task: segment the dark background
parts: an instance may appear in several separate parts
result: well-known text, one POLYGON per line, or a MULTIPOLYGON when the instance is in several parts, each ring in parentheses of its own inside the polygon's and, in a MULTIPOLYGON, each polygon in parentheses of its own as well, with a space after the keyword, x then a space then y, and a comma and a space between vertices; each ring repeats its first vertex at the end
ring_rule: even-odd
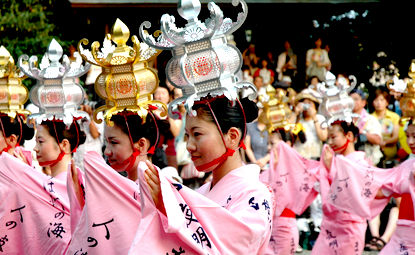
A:
MULTIPOLYGON (((256 44, 257 54, 261 55, 270 49, 276 57, 283 49, 284 40, 289 39, 298 58, 298 67, 300 76, 304 74, 306 50, 314 46, 314 39, 318 36, 323 37, 323 44, 328 44, 330 48, 329 54, 332 64, 332 70, 334 74, 340 73, 353 74, 358 78, 358 82, 366 83, 371 75, 372 62, 376 57, 377 52, 384 51, 391 60, 395 61, 402 77, 407 75, 408 70, 411 59, 415 58, 413 38, 413 8, 408 3, 397 1, 378 1, 380 2, 348 3, 338 3, 334 4, 326 3, 248 3, 248 17, 243 26, 234 33, 235 41, 241 52, 248 46, 245 36, 245 30, 252 29, 252 42, 256 44), (331 18, 347 13, 353 9, 358 14, 354 20, 346 17, 339 20, 331 18), (319 27, 313 26, 313 19, 319 23, 319 27)), ((92 7, 88 5, 72 5, 67 2, 60 7, 64 14, 58 25, 65 32, 64 36, 74 39, 87 37, 91 41, 97 40, 102 42, 105 33, 109 32, 113 23, 118 17, 130 28, 131 34, 138 35, 139 25, 146 20, 150 21, 153 27, 149 30, 157 28, 162 14, 168 13, 176 17, 177 26, 183 26, 186 22, 177 14, 176 5, 167 4, 161 5, 148 4, 134 5, 100 5, 92 7)), ((224 12, 225 17, 229 17, 235 20, 240 7, 234 7, 230 4, 218 4, 224 12)), ((171 52, 163 52, 159 58, 159 65, 171 57, 171 52)), ((204 4, 198 19, 203 21, 209 16, 204 4)))

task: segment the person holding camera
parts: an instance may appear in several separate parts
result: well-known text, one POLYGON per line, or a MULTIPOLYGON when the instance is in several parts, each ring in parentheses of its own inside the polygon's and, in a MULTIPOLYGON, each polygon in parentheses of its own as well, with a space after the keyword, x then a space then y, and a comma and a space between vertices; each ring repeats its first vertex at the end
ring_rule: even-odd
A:
POLYGON ((296 97, 297 104, 296 104, 294 113, 297 123, 301 123, 303 125, 305 132, 305 142, 298 140, 294 143, 294 148, 304 157, 308 159, 313 159, 318 160, 321 154, 323 144, 327 139, 327 127, 322 126, 325 121, 324 115, 317 114, 317 110, 321 101, 321 99, 317 91, 308 88, 301 91, 296 97))
POLYGON ((369 114, 365 108, 366 106, 368 95, 367 93, 360 89, 355 89, 350 92, 350 96, 354 99, 354 107, 353 112, 361 116, 354 120, 355 124, 359 129, 359 134, 358 141, 355 146, 357 150, 365 152, 367 158, 371 160, 371 162, 375 167, 379 162, 383 155, 380 149, 380 145, 382 141, 382 128, 378 120, 373 116, 369 114))

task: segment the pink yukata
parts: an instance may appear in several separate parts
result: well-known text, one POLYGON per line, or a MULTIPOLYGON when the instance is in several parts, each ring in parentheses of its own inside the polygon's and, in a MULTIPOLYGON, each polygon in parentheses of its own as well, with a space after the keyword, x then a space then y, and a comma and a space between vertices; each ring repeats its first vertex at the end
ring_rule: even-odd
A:
MULTIPOLYGON (((340 198, 346 200, 352 191, 361 194, 366 184, 359 182, 364 180, 364 178, 357 180, 353 172, 347 176, 341 175, 338 171, 339 167, 344 167, 349 162, 362 167, 369 166, 369 162, 365 159, 365 153, 361 151, 355 151, 346 156, 340 155, 336 155, 332 160, 330 172, 323 167, 319 171, 320 191, 322 199, 323 219, 320 228, 320 233, 312 250, 312 254, 333 254, 357 255, 362 253, 365 245, 365 234, 367 226, 366 218, 351 212, 346 211, 336 205, 338 203, 329 203, 329 201, 336 201, 340 199, 335 194, 341 193, 344 197, 340 198)), ((387 201, 383 201, 385 206, 387 201)))
POLYGON ((319 166, 319 162, 314 160, 308 160, 304 158, 294 149, 289 146, 284 142, 280 142, 277 147, 278 155, 278 163, 274 162, 274 152, 271 150, 270 161, 270 169, 261 172, 260 177, 261 181, 271 186, 275 195, 275 199, 274 203, 277 208, 273 216, 273 227, 269 245, 265 253, 270 255, 287 254, 294 254, 296 250, 299 240, 299 234, 295 214, 301 214, 306 209, 318 193, 313 189, 313 185, 316 179, 312 174, 308 173, 308 168, 315 168, 319 166), (290 201, 289 196, 298 196, 290 201), (296 213, 287 208, 293 208, 296 213))
POLYGON ((69 201, 66 190, 66 185, 67 173, 64 172, 53 178, 37 171, 13 156, 7 153, 3 153, 0 158, 0 254, 20 254, 64 254, 71 237, 69 201))
POLYGON ((396 254, 403 255, 415 255, 415 214, 414 210, 415 192, 415 181, 413 176, 415 160, 411 159, 401 163, 402 167, 398 167, 392 172, 391 176, 385 184, 381 191, 385 194, 396 196, 401 196, 402 198, 399 211, 397 226, 390 240, 385 247, 381 250, 380 255, 396 254))
POLYGON ((144 171, 148 167, 140 162, 139 182, 140 181, 142 209, 142 219, 129 254, 211 254, 262 254, 267 246, 271 234, 272 218, 272 193, 264 184, 259 181, 259 167, 255 165, 245 165, 232 171, 225 176, 211 189, 211 183, 204 184, 197 192, 178 183, 160 174, 162 196, 167 216, 156 209, 147 184, 144 179, 144 171))
POLYGON ((73 219, 76 226, 73 232, 71 241, 66 254, 75 255, 86 254, 90 255, 97 254, 127 254, 136 233, 141 217, 139 188, 138 184, 121 175, 105 163, 105 161, 98 153, 90 151, 86 153, 84 158, 85 176, 85 206, 81 211, 72 186, 70 189, 73 191, 68 193, 71 198, 71 206, 79 209, 79 219, 73 219))
POLYGON ((27 162, 29 166, 33 166, 33 161, 32 152, 28 150, 27 150, 23 147, 19 146, 15 148, 16 149, 14 150, 18 152, 21 151, 27 162))

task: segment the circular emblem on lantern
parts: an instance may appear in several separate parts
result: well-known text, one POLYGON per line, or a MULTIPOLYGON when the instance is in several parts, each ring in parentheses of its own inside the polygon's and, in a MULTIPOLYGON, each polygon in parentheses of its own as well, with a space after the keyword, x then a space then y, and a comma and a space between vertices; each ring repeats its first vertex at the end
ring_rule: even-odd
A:
POLYGON ((213 69, 214 68, 214 64, 211 58, 205 57, 198 57, 200 58, 196 58, 193 64, 193 68, 196 73, 201 76, 205 76, 209 74, 213 69))
POLYGON ((0 93, 0 100, 4 100, 6 97, 6 92, 2 91, 0 93))
POLYGON ((127 79, 119 79, 116 84, 117 84, 116 86, 117 92, 121 93, 119 94, 125 94, 123 95, 130 93, 132 89, 133 85, 132 86, 132 81, 131 81, 127 79))
POLYGON ((61 101, 62 96, 61 93, 57 92, 49 92, 48 94, 47 92, 46 99, 46 103, 49 104, 49 103, 52 104, 56 104, 61 101))

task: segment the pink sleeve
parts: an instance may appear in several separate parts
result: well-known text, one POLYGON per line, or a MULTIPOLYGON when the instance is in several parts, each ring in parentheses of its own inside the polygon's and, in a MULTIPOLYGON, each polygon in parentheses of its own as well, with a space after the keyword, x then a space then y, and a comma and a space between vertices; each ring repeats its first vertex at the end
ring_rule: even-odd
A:
MULTIPOLYGON (((286 144, 286 143, 282 142, 278 144, 278 164, 276 165, 271 161, 269 170, 264 171, 261 175, 260 179, 265 183, 270 185, 276 197, 276 215, 279 216, 286 207, 299 215, 310 205, 318 193, 313 189, 314 184, 317 180, 314 169, 318 167, 320 163, 313 160, 308 160, 299 155, 297 151, 286 144)), ((272 152, 271 159, 272 161, 274 157, 272 152)))
POLYGON ((1 251, 5 254, 63 254, 70 240, 71 233, 70 222, 69 204, 66 192, 62 193, 66 188, 66 182, 59 179, 47 176, 42 173, 35 171, 29 166, 7 153, 3 153, 0 157, 0 199, 0 225, 1 251))
POLYGON ((391 173, 387 170, 369 166, 360 165, 342 156, 337 156, 331 167, 335 169, 336 173, 335 177, 329 191, 327 202, 340 209, 367 219, 371 219, 380 213, 386 205, 389 199, 375 199, 377 192, 388 179, 391 173))
POLYGON ((85 205, 72 236, 71 242, 68 248, 67 254, 85 253, 102 254, 127 254, 132 241, 141 219, 141 215, 139 186, 134 182, 124 177, 108 166, 103 158, 95 152, 90 151, 86 153, 84 158, 85 174, 85 205))
MULTIPOLYGON (((72 174, 70 170, 70 165, 68 166, 67 183, 67 190, 69 199, 71 215, 71 228, 72 232, 74 231, 78 223, 81 216, 82 210, 80 203, 75 193, 74 186, 74 184, 72 180, 72 174)), ((78 171, 78 184, 81 188, 83 191, 85 186, 84 176, 83 172, 78 168, 75 169, 78 171)), ((85 203, 85 196, 83 196, 83 203, 85 203)))
POLYGON ((143 169, 139 174, 139 178, 143 202, 142 220, 129 254, 175 254, 179 252, 188 254, 258 254, 258 240, 267 238, 271 232, 271 222, 264 224, 262 218, 268 220, 269 212, 263 205, 264 198, 269 200, 271 195, 268 190, 258 193, 254 192, 250 193, 255 199, 245 196, 245 208, 241 209, 239 203, 230 211, 199 193, 167 178, 160 174, 161 187, 164 205, 168 216, 161 216, 154 204, 148 187, 144 180, 143 172, 147 167, 142 165, 143 169), (268 194, 265 198, 263 194, 268 194))

